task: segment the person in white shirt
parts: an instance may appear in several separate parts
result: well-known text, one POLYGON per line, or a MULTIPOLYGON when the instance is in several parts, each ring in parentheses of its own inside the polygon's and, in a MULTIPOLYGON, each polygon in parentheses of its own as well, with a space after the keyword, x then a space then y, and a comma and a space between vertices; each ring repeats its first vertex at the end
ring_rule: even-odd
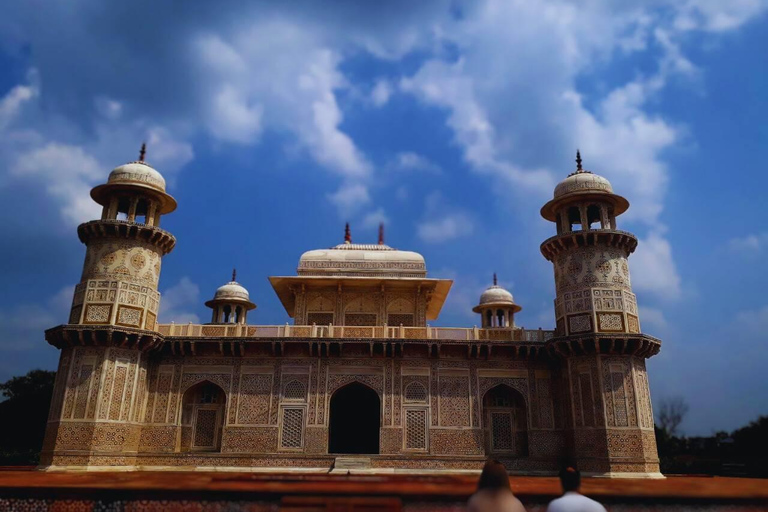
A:
POLYGON ((606 512, 606 509, 598 502, 580 494, 579 491, 581 481, 579 471, 572 467, 568 467, 561 470, 560 475, 561 484, 564 492, 563 496, 552 501, 547 508, 547 512, 606 512))
POLYGON ((478 489, 470 498, 467 506, 468 512, 525 512, 523 505, 513 494, 510 486, 508 473, 504 465, 494 460, 488 460, 483 469, 478 484, 478 489))

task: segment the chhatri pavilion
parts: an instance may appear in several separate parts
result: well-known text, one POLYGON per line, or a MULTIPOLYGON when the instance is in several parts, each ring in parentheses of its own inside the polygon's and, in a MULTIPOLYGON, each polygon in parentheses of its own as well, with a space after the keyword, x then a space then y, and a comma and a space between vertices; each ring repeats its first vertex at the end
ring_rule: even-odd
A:
POLYGON ((540 214, 554 225, 554 235, 541 244, 541 253, 555 267, 554 330, 518 328, 514 317, 521 309, 510 292, 495 283, 482 293, 475 308, 481 327, 434 327, 453 281, 429 276, 422 255, 385 245, 382 231, 376 244, 353 244, 348 226, 344 242, 327 249, 310 250, 299 257, 296 275, 269 277, 276 295, 293 321, 293 325, 253 325, 247 320, 256 305, 235 274, 205 304, 212 310, 209 324, 158 324, 161 259, 175 247, 175 237, 160 227, 162 217, 177 208, 161 174, 145 161, 143 149, 139 160, 114 168, 105 183, 92 189, 91 198, 103 207, 101 218, 79 225, 78 236, 87 248, 81 279, 75 289, 68 323, 45 331, 46 340, 61 351, 41 466, 52 469, 180 469, 432 471, 478 470, 492 456, 516 473, 553 474, 564 463, 574 464, 587 475, 660 477, 645 359, 658 353, 661 341, 641 332, 636 299, 631 287, 628 258, 638 245, 635 235, 617 229, 617 219, 630 205, 605 178, 584 169, 578 156, 576 170, 559 183, 540 214))

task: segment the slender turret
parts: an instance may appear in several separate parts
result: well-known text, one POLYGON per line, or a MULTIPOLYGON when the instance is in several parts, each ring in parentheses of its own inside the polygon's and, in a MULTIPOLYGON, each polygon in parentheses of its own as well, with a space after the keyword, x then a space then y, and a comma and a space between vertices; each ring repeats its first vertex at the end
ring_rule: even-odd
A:
POLYGON ((46 341, 62 350, 41 460, 44 466, 86 466, 98 463, 107 452, 113 464, 132 465, 139 446, 148 382, 147 352, 159 346, 163 338, 156 330, 160 297, 158 286, 162 257, 173 249, 176 238, 159 227, 162 215, 172 212, 177 203, 166 191, 163 176, 145 162, 146 146, 142 145, 139 160, 117 167, 110 173, 106 183, 92 188, 91 197, 103 207, 101 219, 83 223, 78 228, 78 236, 86 246, 86 255, 80 283, 76 286, 68 324, 46 330, 46 341))
POLYGON ((556 223, 557 235, 541 244, 541 252, 554 266, 556 293, 555 303, 556 335, 549 343, 550 351, 561 358, 570 407, 568 436, 573 455, 583 471, 601 474, 634 473, 640 476, 660 476, 645 360, 659 351, 661 341, 641 333, 636 299, 631 287, 628 258, 637 246, 637 238, 633 234, 616 229, 616 218, 629 208, 628 200, 614 192, 608 180, 583 168, 581 156, 577 151, 577 169, 556 186, 553 198, 540 210, 543 218, 556 223))

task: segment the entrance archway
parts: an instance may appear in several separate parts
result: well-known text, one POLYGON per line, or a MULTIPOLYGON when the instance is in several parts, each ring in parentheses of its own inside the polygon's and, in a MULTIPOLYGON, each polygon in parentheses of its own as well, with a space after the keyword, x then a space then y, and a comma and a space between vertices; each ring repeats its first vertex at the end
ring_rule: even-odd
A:
POLYGON ((209 381, 203 381, 189 388, 184 394, 182 400, 182 450, 201 451, 219 451, 221 442, 221 436, 224 419, 224 408, 226 401, 226 394, 219 386, 209 381))
POLYGON ((330 402, 329 425, 329 454, 379 454, 379 438, 381 418, 381 408, 379 395, 372 389, 361 383, 353 382, 337 390, 332 396, 330 402))
POLYGON ((504 384, 500 384, 486 392, 483 398, 484 418, 486 441, 486 453, 490 455, 502 455, 523 457, 528 455, 527 417, 525 401, 521 393, 504 384))

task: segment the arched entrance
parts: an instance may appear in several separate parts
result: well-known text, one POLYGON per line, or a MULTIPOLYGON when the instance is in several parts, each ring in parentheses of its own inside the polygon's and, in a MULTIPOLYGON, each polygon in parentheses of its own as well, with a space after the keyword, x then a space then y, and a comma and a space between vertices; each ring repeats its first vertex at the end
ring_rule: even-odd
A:
POLYGON ((519 457, 528 455, 527 417, 525 401, 521 393, 508 386, 501 384, 487 391, 483 399, 484 419, 486 442, 486 453, 503 456, 515 456, 519 457))
POLYGON ((226 394, 219 386, 209 381, 203 381, 191 387, 184 393, 182 401, 182 437, 181 448, 185 451, 219 451, 221 443, 221 435, 224 419, 224 411, 226 400, 226 394))
POLYGON ((332 396, 330 402, 329 425, 329 453, 336 454, 379 454, 379 438, 381 418, 381 408, 379 395, 372 389, 361 383, 353 382, 337 390, 332 396))

